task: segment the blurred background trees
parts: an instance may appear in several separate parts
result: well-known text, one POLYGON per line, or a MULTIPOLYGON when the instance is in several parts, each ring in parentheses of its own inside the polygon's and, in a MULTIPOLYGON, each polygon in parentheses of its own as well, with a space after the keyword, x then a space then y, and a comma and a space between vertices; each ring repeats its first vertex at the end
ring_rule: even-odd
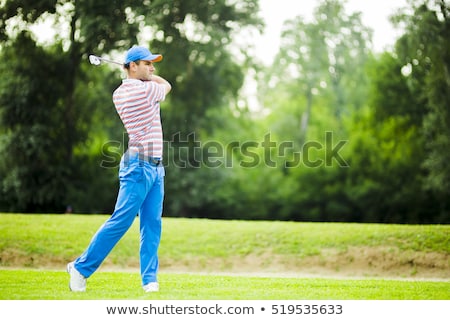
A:
POLYGON ((70 1, 44 0, 28 5, 16 0, 5 0, 0 7, 0 69, 3 79, 0 84, 0 211, 25 212, 64 212, 69 204, 76 213, 111 213, 117 192, 117 166, 127 138, 111 100, 111 94, 123 78, 120 68, 106 65, 94 68, 86 61, 89 53, 122 58, 125 50, 133 44, 148 44, 152 51, 164 54, 164 60, 156 67, 173 85, 174 91, 161 107, 165 134, 166 192, 165 215, 208 218, 407 223, 450 223, 450 218, 450 64, 450 36, 449 7, 444 0, 410 0, 407 8, 394 14, 391 21, 403 30, 393 50, 375 54, 371 48, 372 31, 364 25, 360 13, 347 13, 344 1, 326 0, 319 1, 310 22, 300 16, 285 22, 279 51, 271 66, 265 66, 250 58, 251 42, 236 41, 243 31, 256 32, 263 30, 263 21, 258 17, 258 0, 216 1, 70 1), (40 43, 32 30, 33 25, 51 19, 58 32, 51 43, 40 43), (258 106, 250 106, 242 88, 248 72, 256 73, 258 106))

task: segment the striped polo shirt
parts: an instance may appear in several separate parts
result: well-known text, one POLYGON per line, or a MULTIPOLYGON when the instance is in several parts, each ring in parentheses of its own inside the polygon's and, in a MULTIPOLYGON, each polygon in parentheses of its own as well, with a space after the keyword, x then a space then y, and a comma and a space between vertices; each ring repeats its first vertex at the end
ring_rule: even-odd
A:
POLYGON ((135 79, 124 79, 121 85, 113 92, 113 102, 127 132, 129 140, 128 146, 128 150, 137 152, 141 155, 158 158, 162 158, 163 152, 163 136, 160 115, 160 102, 165 99, 165 93, 164 86, 152 81, 143 81, 135 79))

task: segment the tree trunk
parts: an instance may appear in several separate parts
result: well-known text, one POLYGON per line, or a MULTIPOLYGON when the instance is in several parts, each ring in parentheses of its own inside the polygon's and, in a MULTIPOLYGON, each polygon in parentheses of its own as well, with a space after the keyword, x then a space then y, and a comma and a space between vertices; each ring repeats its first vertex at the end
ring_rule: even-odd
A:
POLYGON ((311 90, 307 90, 307 104, 306 109, 303 113, 301 117, 300 130, 300 146, 302 146, 305 142, 309 123, 309 119, 311 114, 312 102, 313 99, 311 90))

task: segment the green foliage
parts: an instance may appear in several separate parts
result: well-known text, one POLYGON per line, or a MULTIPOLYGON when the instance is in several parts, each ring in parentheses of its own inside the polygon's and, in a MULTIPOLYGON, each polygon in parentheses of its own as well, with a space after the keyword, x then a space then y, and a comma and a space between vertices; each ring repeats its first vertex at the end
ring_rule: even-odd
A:
POLYGON ((64 73, 61 78, 59 66, 65 63, 64 58, 59 55, 52 55, 37 47, 27 33, 19 34, 15 42, 4 48, 0 70, 5 77, 0 86, 1 125, 3 129, 2 160, 0 170, 3 176, 1 187, 8 200, 11 209, 21 211, 39 211, 45 208, 61 205, 67 190, 66 181, 70 172, 65 151, 67 140, 60 130, 64 117, 64 110, 61 99, 64 92, 64 73), (42 81, 43 74, 48 77, 48 81, 42 81))
POLYGON ((350 169, 347 178, 347 188, 346 193, 350 201, 355 204, 355 209, 361 216, 362 221, 403 222, 428 221, 432 222, 434 218, 426 216, 427 211, 433 207, 434 198, 422 191, 421 164, 424 158, 422 132, 420 128, 421 120, 425 111, 420 99, 411 89, 408 85, 408 81, 401 73, 402 65, 391 53, 383 53, 379 58, 372 61, 367 68, 371 81, 368 103, 370 107, 353 120, 352 135, 350 142, 350 169))
POLYGON ((448 223, 450 219, 450 152, 449 7, 445 1, 410 0, 406 11, 399 12, 391 19, 404 30, 393 51, 374 56, 370 52, 371 30, 365 26, 360 13, 347 13, 344 1, 324 0, 319 2, 310 22, 299 16, 285 23, 279 51, 273 65, 267 68, 254 63, 248 55, 252 43, 238 44, 234 41, 241 31, 254 32, 262 28, 256 0, 146 1, 35 1, 32 5, 18 0, 7 0, 0 9, 0 69, 5 79, 0 85, 0 206, 3 211, 60 212, 69 204, 78 212, 112 212, 117 189, 117 164, 128 140, 111 101, 111 93, 120 83, 120 74, 104 65, 94 69, 86 60, 88 53, 114 56, 138 42, 165 56, 156 70, 171 82, 174 89, 162 105, 163 126, 165 134, 166 191, 165 214, 169 216, 269 220, 386 222, 405 223, 448 223), (46 19, 53 19, 56 29, 68 31, 57 34, 52 44, 38 45, 29 28, 46 19), (250 69, 258 80, 259 109, 250 108, 241 88, 250 69), (268 149, 262 144, 269 135, 276 148, 268 149), (337 160, 330 148, 341 146, 337 160), (220 148, 219 159, 214 158, 215 148, 220 148), (320 166, 314 165, 316 160, 325 160, 320 166), (269 156, 275 165, 267 163, 269 156), (297 165, 289 166, 297 158, 297 165))
POLYGON ((89 213, 110 213, 114 208, 118 185, 118 168, 120 157, 126 148, 127 138, 123 126, 112 102, 111 93, 117 86, 120 78, 117 71, 112 71, 107 68, 99 68, 92 70, 92 66, 86 61, 80 66, 83 73, 83 81, 78 81, 75 90, 75 104, 79 110, 77 130, 84 132, 82 140, 73 147, 74 168, 68 184, 67 193, 64 202, 78 212, 89 213))
POLYGON ((420 125, 425 112, 423 101, 420 96, 413 93, 417 92, 417 88, 411 88, 410 83, 407 78, 402 75, 403 62, 396 58, 393 53, 385 52, 377 60, 372 61, 367 69, 371 80, 371 84, 368 104, 373 108, 376 122, 381 122, 389 119, 389 117, 403 117, 407 119, 405 126, 414 125, 420 125))
POLYGON ((390 117, 383 122, 377 122, 372 114, 367 114, 366 118, 361 118, 354 128, 354 132, 358 132, 350 142, 351 154, 349 160, 351 169, 347 177, 346 193, 351 201, 356 205, 355 211, 360 212, 362 221, 402 222, 411 223, 418 221, 433 222, 436 217, 429 215, 430 211, 436 210, 434 197, 428 193, 422 191, 421 162, 423 158, 422 142, 420 138, 420 132, 417 127, 409 125, 408 117, 390 117))
POLYGON ((58 2, 58 0, 39 0, 31 2, 23 1, 2 1, 0 9, 0 42, 6 41, 9 37, 7 34, 7 27, 11 19, 15 18, 25 23, 33 23, 37 21, 43 14, 56 12, 56 5, 58 2))
POLYGON ((244 64, 249 59, 246 46, 236 48, 232 38, 241 30, 248 28, 258 28, 262 22, 257 18, 258 2, 254 0, 239 1, 232 4, 226 0, 206 1, 160 1, 152 2, 149 7, 142 7, 152 23, 159 27, 150 43, 155 52, 162 52, 165 60, 161 63, 161 72, 173 85, 174 89, 170 96, 170 103, 164 105, 162 111, 164 134, 171 148, 165 153, 166 161, 169 165, 166 171, 166 201, 165 210, 169 216, 195 216, 211 215, 220 216, 214 207, 207 207, 219 201, 216 197, 220 192, 220 186, 226 184, 228 173, 218 168, 200 168, 195 165, 202 156, 203 150, 196 146, 205 142, 212 133, 219 127, 232 122, 228 108, 236 103, 239 91, 243 84, 246 70, 244 64), (220 118, 211 119, 218 114, 220 118))
MULTIPOLYGON (((6 177, 2 182, 0 205, 7 211, 37 212, 44 211, 61 212, 69 205, 77 205, 85 201, 77 192, 99 190, 111 184, 111 177, 98 170, 99 156, 86 153, 91 147, 85 147, 99 130, 91 129, 103 122, 104 132, 113 131, 106 119, 118 120, 113 117, 97 117, 97 123, 93 122, 96 109, 102 105, 112 106, 110 95, 112 88, 110 81, 101 80, 102 86, 95 85, 82 67, 82 58, 86 53, 101 50, 109 51, 119 45, 128 46, 135 42, 138 26, 137 22, 128 21, 125 8, 136 3, 132 1, 95 1, 62 2, 56 1, 39 1, 30 6, 19 1, 7 1, 0 9, 0 25, 10 24, 16 33, 8 33, 2 28, 1 38, 5 46, 2 51, 2 70, 9 75, 8 82, 3 83, 0 107, 5 136, 0 170, 6 177), (44 48, 37 46, 27 30, 40 18, 49 18, 51 14, 55 17, 56 27, 69 30, 68 38, 64 38, 65 33, 58 34, 53 45, 44 48), (94 96, 94 90, 110 92, 107 97, 101 93, 87 101, 87 97, 94 96), (126 20, 127 23, 111 23, 111 19, 126 20), (92 166, 83 168, 87 162, 92 166), (92 183, 92 177, 97 177, 92 183)), ((78 206, 79 210, 91 211, 109 209, 113 197, 101 195, 96 191, 90 206, 86 207, 78 206)), ((114 109, 109 109, 108 114, 115 114, 114 109)))
MULTIPOLYGON (((0 206, 9 211, 61 211, 69 204, 79 211, 111 211, 116 193, 115 166, 103 168, 98 165, 106 158, 117 162, 117 154, 125 149, 126 138, 111 105, 111 92, 119 83, 117 75, 86 66, 84 59, 89 52, 103 55, 126 49, 141 39, 142 44, 150 40, 152 51, 163 53, 165 58, 161 74, 173 83, 177 93, 164 104, 164 127, 167 137, 178 131, 185 135, 197 131, 200 126, 206 131, 209 123, 204 117, 209 109, 226 106, 242 85, 244 72, 230 52, 234 33, 245 27, 260 24, 259 20, 254 13, 258 10, 257 2, 253 0, 244 0, 231 4, 226 1, 215 1, 213 6, 210 1, 150 1, 40 1, 32 7, 12 0, 0 8, 0 26, 11 25, 9 30, 2 28, 0 40, 7 46, 21 41, 17 35, 22 30, 27 30, 40 19, 54 18, 55 27, 69 31, 56 35, 53 46, 43 48, 36 46, 29 36, 30 45, 40 50, 34 60, 45 60, 41 67, 53 68, 57 73, 41 73, 52 78, 56 85, 51 86, 38 75, 24 68, 13 70, 10 82, 4 84, 4 101, 10 101, 4 106, 0 104, 0 114, 5 125, 2 138, 2 148, 8 148, 8 142, 18 134, 28 137, 32 134, 19 126, 13 127, 14 120, 22 124, 24 121, 39 122, 28 113, 21 117, 15 117, 19 108, 15 108, 11 96, 30 109, 29 101, 40 93, 36 91, 30 92, 27 101, 19 90, 26 81, 34 81, 50 90, 58 87, 47 96, 55 96, 55 101, 46 100, 46 111, 58 117, 59 122, 52 123, 48 121, 42 125, 42 130, 49 128, 58 134, 54 140, 47 140, 48 148, 44 149, 39 146, 41 152, 53 157, 54 161, 41 166, 39 179, 29 173, 27 161, 15 162, 16 153, 4 153, 4 159, 0 159, 1 171, 10 171, 1 190, 0 206), (37 192, 38 184, 48 186, 37 192), (47 182, 46 176, 52 177, 51 183, 47 182), (28 184, 23 181, 37 181, 28 184)), ((178 195, 174 208, 184 208, 188 201, 173 175, 168 174, 168 183, 173 184, 178 195)), ((7 58, 19 61, 31 61, 31 52, 23 50, 3 58, 4 70, 8 70, 7 58)), ((186 188, 198 181, 200 176, 186 174, 186 188)), ((17 152, 22 152, 29 147, 21 146, 17 152)))
POLYGON ((280 87, 287 87, 290 93, 291 99, 300 100, 296 103, 297 109, 302 105, 298 131, 301 145, 306 141, 310 119, 319 113, 315 110, 319 104, 327 105, 327 113, 336 117, 339 122, 334 128, 335 132, 342 129, 340 122, 343 115, 361 107, 365 90, 366 77, 362 71, 367 56, 371 33, 363 24, 359 13, 347 14, 342 3, 334 0, 328 0, 320 2, 315 10, 312 22, 307 22, 300 16, 285 23, 281 46, 273 68, 269 71, 269 75, 275 74, 273 81, 278 82, 280 87), (316 102, 321 98, 327 97, 325 101, 316 102))
POLYGON ((363 107, 368 89, 368 78, 365 72, 365 66, 369 58, 369 48, 371 40, 371 31, 363 24, 360 13, 347 13, 344 4, 338 1, 321 1, 315 10, 313 20, 308 23, 300 16, 285 23, 281 41, 281 46, 273 67, 269 67, 259 84, 261 90, 260 99, 269 114, 263 121, 267 131, 273 132, 278 144, 290 143, 294 146, 288 152, 287 162, 299 156, 303 163, 291 168, 286 168, 286 164, 281 164, 278 172, 261 170, 261 180, 275 181, 276 191, 261 193, 263 198, 268 194, 275 195, 263 206, 269 208, 271 218, 290 219, 298 221, 359 221, 360 214, 346 193, 345 181, 350 169, 343 163, 328 161, 331 153, 327 152, 339 143, 344 143, 339 155, 347 159, 346 145, 351 138, 349 124, 353 115, 358 113, 363 107), (313 164, 319 159, 325 161, 319 166, 313 164), (327 132, 332 134, 332 140, 326 138, 327 132), (318 148, 307 148, 312 144, 318 148))
POLYGON ((429 171, 425 181, 427 188, 437 193, 441 201, 445 202, 442 209, 449 215, 450 209, 448 199, 450 195, 450 155, 448 151, 450 146, 450 114, 449 110, 450 100, 450 9, 447 1, 442 0, 433 2, 429 1, 418 2, 414 7, 414 15, 396 18, 406 23, 406 32, 398 42, 396 49, 400 60, 410 68, 411 72, 408 78, 410 86, 423 101, 426 112, 423 118, 423 124, 424 136, 428 142, 425 148, 427 152, 426 158, 423 164, 425 169, 429 171))
MULTIPOLYGON (((247 28, 257 28, 261 23, 256 14, 258 10, 258 2, 254 0, 242 0, 232 4, 224 0, 206 1, 191 0, 189 1, 154 1, 147 5, 141 6, 136 9, 138 13, 145 15, 149 25, 156 25, 158 29, 149 43, 155 52, 162 52, 167 63, 163 63, 161 72, 173 84, 176 94, 171 95, 170 108, 165 110, 165 131, 166 135, 175 133, 179 131, 184 136, 194 132, 198 134, 200 129, 211 131, 214 127, 205 116, 210 108, 220 108, 228 105, 236 96, 243 83, 244 71, 230 50, 233 45, 233 37, 239 30, 247 28)), ((244 47, 238 48, 244 59, 248 58, 244 47)))
MULTIPOLYGON (((374 58, 367 51, 371 32, 365 28, 358 13, 346 15, 343 4, 333 1, 324 1, 316 8, 313 22, 306 22, 300 17, 286 23, 276 64, 262 79, 271 79, 261 84, 261 100, 269 114, 262 123, 275 133, 279 142, 296 141, 294 152, 300 151, 308 142, 317 141, 324 145, 323 132, 332 131, 335 141, 347 141, 340 155, 348 162, 348 166, 333 165, 316 168, 305 166, 285 170, 286 176, 275 185, 286 194, 278 199, 286 199, 275 212, 288 219, 314 221, 346 221, 422 223, 446 223, 450 222, 448 192, 448 136, 448 82, 448 7, 440 0, 433 6, 427 1, 410 2, 413 14, 397 15, 396 20, 406 25, 406 33, 398 40, 395 52, 385 52, 374 58)), ((278 173, 260 171, 268 181, 278 173)), ((310 154, 314 157, 321 156, 320 151, 310 154)), ((275 203, 267 200, 264 208, 275 203)))
POLYGON ((8 210, 25 212, 64 211, 67 205, 77 206, 79 211, 104 211, 106 204, 114 200, 95 191, 110 180, 99 168, 101 147, 92 152, 86 145, 89 141, 89 137, 102 136, 107 140, 103 132, 109 130, 109 136, 116 139, 121 138, 121 127, 112 103, 104 104, 105 99, 109 99, 114 77, 102 71, 103 78, 92 79, 86 74, 82 82, 78 82, 74 93, 73 104, 75 109, 67 108, 65 97, 72 75, 62 72, 69 65, 68 56, 56 49, 45 50, 37 46, 27 33, 23 33, 12 43, 4 47, 1 68, 8 80, 3 82, 0 91, 1 120, 4 131, 2 147, 2 159, 0 169, 4 178, 1 182, 3 194, 2 206, 8 210), (85 207, 81 205, 91 196, 84 195, 76 196, 76 190, 91 191, 95 207, 85 207), (102 123, 101 131, 96 127, 98 123, 102 123), (44 74, 47 81, 41 81, 44 74), (103 91, 108 84, 109 90, 103 91), (91 182, 93 176, 98 177, 91 182))
POLYGON ((366 117, 358 119, 354 132, 360 132, 352 142, 352 147, 350 185, 348 190, 354 202, 364 206, 359 210, 366 212, 368 221, 374 220, 386 222, 449 222, 448 177, 448 154, 446 146, 449 141, 448 124, 448 98, 449 86, 446 71, 448 60, 445 56, 449 45, 448 28, 448 8, 442 5, 432 6, 428 1, 422 2, 418 1, 412 4, 414 15, 397 15, 394 20, 405 23, 407 32, 397 41, 395 52, 382 54, 370 67, 369 74, 372 81, 369 102, 371 109, 366 117))

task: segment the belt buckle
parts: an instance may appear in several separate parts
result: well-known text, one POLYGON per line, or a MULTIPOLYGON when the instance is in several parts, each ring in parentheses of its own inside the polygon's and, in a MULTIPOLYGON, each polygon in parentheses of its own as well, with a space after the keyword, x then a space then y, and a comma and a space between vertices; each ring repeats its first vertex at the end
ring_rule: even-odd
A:
POLYGON ((156 159, 152 157, 150 157, 150 159, 151 163, 152 163, 157 166, 161 164, 162 160, 160 159, 156 159))

